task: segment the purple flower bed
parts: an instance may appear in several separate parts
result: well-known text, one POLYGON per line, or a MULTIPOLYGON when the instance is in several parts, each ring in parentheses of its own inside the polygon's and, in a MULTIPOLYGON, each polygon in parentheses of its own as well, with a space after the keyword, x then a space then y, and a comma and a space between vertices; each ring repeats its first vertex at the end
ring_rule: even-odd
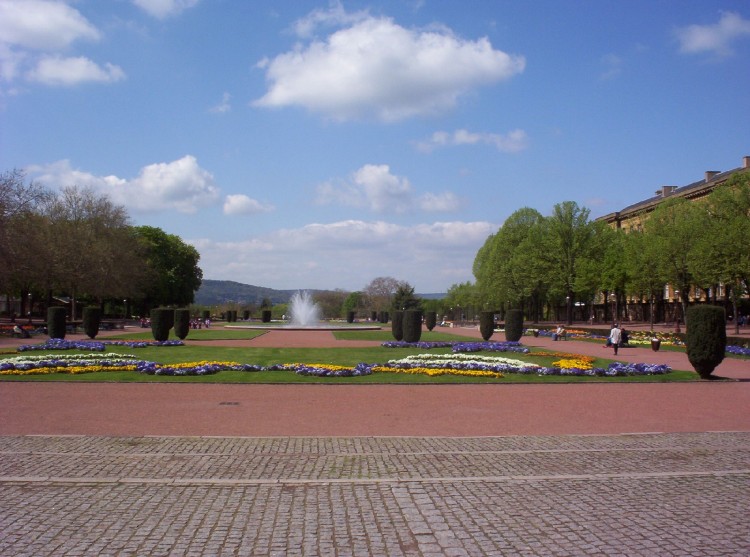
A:
POLYGON ((423 349, 442 348, 452 348, 453 352, 470 352, 487 351, 528 353, 529 349, 522 346, 520 342, 478 342, 474 341, 444 342, 437 341, 431 342, 419 341, 421 342, 410 343, 402 341, 389 341, 381 344, 381 346, 389 348, 419 348, 423 349))
POLYGON ((453 342, 435 341, 430 342, 426 341, 421 341, 412 343, 401 341, 388 341, 381 344, 381 346, 389 348, 415 348, 428 349, 437 348, 450 347, 454 344, 453 342))
POLYGON ((38 350, 77 350, 104 351, 106 345, 123 346, 131 348, 139 348, 159 346, 184 346, 183 342, 179 340, 163 341, 103 341, 89 340, 73 341, 52 338, 43 343, 32 345, 21 345, 16 349, 20 352, 38 350))
POLYGON ((633 376, 660 375, 669 373, 672 371, 670 367, 664 364, 650 364, 638 363, 634 364, 617 362, 613 362, 606 369, 602 368, 594 368, 586 370, 577 368, 542 368, 537 370, 538 375, 559 376, 595 376, 600 377, 633 376))
POLYGON ((746 348, 742 346, 733 345, 729 345, 725 349, 727 353, 735 355, 746 356, 750 356, 750 348, 746 348))
POLYGON ((498 352, 505 352, 528 353, 529 349, 525 347, 519 342, 461 342, 453 343, 452 348, 454 352, 466 353, 483 351, 498 352))

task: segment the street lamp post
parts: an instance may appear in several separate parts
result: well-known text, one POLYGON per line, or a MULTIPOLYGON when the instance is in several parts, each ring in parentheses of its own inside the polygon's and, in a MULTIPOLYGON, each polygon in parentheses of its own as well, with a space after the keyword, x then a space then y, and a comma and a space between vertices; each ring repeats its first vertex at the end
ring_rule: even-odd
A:
POLYGON ((676 289, 674 293, 675 295, 675 319, 676 323, 675 330, 676 334, 681 332, 680 323, 680 316, 679 312, 680 304, 680 298, 679 300, 680 291, 676 289))
POLYGON ((614 292, 610 294, 610 298, 612 305, 612 323, 614 324, 616 321, 616 296, 614 292))
POLYGON ((28 323, 31 324, 32 322, 32 294, 33 293, 29 292, 27 298, 28 296, 28 305, 27 309, 28 315, 28 323))
POLYGON ((571 300, 570 295, 566 296, 566 324, 571 326, 572 322, 572 315, 570 302, 571 300))

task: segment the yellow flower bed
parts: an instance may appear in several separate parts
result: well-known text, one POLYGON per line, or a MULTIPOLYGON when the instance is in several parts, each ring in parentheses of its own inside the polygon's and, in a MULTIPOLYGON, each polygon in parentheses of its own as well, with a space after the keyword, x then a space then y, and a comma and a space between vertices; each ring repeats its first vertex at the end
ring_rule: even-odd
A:
POLYGON ((90 366, 71 366, 49 367, 32 368, 25 370, 8 370, 0 371, 0 375, 39 375, 60 373, 73 375, 78 374, 101 372, 136 371, 136 365, 113 366, 99 366, 94 365, 90 366))
POLYGON ((585 370, 592 369, 592 364, 593 358, 589 358, 581 357, 582 358, 570 359, 563 359, 553 362, 552 364, 554 367, 558 367, 562 369, 578 369, 585 370))
POLYGON ((498 378, 504 377, 503 373, 479 370, 468 370, 441 368, 435 368, 417 367, 405 369, 381 366, 374 366, 372 369, 373 373, 379 372, 386 373, 424 374, 429 376, 452 375, 457 375, 471 377, 498 378))

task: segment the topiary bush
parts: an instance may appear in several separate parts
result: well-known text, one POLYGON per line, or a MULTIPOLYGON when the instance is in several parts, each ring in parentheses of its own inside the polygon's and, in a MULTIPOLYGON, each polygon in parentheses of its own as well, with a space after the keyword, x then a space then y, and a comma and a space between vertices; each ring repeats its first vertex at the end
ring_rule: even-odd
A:
POLYGON ((210 319, 210 310, 203 310, 202 314, 202 318, 204 322, 210 319))
POLYGON ((519 309, 511 309, 506 312, 505 331, 506 341, 512 342, 516 342, 520 340, 523 334, 523 311, 519 309))
POLYGON ((725 310, 721 307, 709 305, 688 307, 686 314, 687 331, 686 336, 686 350, 689 361, 701 378, 709 379, 714 370, 723 360, 725 353, 727 341, 726 336, 726 319, 725 310))
MULTIPOLYGON (((493 311, 480 311, 480 323, 479 327, 481 335, 484 341, 488 341, 494 332, 495 324, 494 318, 495 312, 493 311)), ((507 324, 506 326, 506 338, 507 336, 507 324)))
POLYGON ((348 311, 346 321, 347 319, 347 323, 351 323, 350 324, 354 322, 355 314, 355 312, 353 311, 348 311))
POLYGON ((84 332, 89 338, 94 339, 98 333, 101 321, 101 309, 97 306, 85 306, 83 310, 82 316, 84 332))
POLYGON ((410 343, 419 342, 422 330, 422 319, 423 315, 421 310, 411 309, 405 311, 403 314, 403 340, 410 343))
POLYGON ((66 334, 66 307, 53 306, 48 308, 47 317, 47 322, 48 334, 50 338, 64 339, 66 334))
POLYGON ((173 325, 174 315, 174 310, 167 308, 155 308, 150 311, 152 335, 155 341, 166 341, 169 337, 169 332, 173 325))
POLYGON ((403 311, 394 311, 392 317, 392 335, 396 341, 402 341, 404 333, 403 328, 403 311))
POLYGON ((176 337, 183 341, 188 336, 190 327, 190 311, 186 308, 179 308, 174 310, 174 331, 176 337))
POLYGON ((271 310, 263 310, 262 313, 262 322, 265 323, 270 323, 272 314, 271 310))
POLYGON ((428 311, 425 315, 425 324, 428 331, 432 331, 437 323, 437 311, 428 311))

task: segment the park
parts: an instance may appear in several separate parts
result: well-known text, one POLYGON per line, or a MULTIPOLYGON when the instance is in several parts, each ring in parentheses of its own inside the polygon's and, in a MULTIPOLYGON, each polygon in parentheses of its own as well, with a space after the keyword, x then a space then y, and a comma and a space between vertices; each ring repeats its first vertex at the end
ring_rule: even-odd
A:
MULTIPOLYGON (((746 356, 727 356, 714 372, 719 379, 703 380, 691 369, 684 350, 635 345, 619 350, 618 361, 667 365, 672 372, 659 376, 626 377, 505 375, 501 378, 391 374, 341 377, 300 376, 292 370, 220 371, 204 375, 147 374, 129 371, 3 376, 0 382, 0 423, 3 469, 1 553, 81 554, 416 555, 545 554, 618 552, 647 555, 699 548, 741 553, 748 547, 745 512, 750 441, 750 367, 746 356), (628 513, 625 532, 618 520, 591 520, 591 516, 613 517, 628 513)), ((217 323, 208 330, 192 331, 180 345, 154 346, 149 334, 136 330, 102 331, 97 337, 109 355, 131 352, 168 364, 196 360, 273 364, 294 361, 344 367, 433 352, 451 353, 448 348, 391 347, 391 330, 233 329, 217 323)), ((612 356, 602 340, 573 335, 563 342, 537 330, 524 335, 519 344, 533 352, 551 354, 541 362, 587 356, 596 363, 612 356)), ((477 325, 423 333, 424 342, 484 343, 477 325)), ((49 352, 18 348, 45 345, 45 339, 1 339, 2 358, 49 352)), ((74 354, 91 338, 79 333, 65 336, 74 354)))

